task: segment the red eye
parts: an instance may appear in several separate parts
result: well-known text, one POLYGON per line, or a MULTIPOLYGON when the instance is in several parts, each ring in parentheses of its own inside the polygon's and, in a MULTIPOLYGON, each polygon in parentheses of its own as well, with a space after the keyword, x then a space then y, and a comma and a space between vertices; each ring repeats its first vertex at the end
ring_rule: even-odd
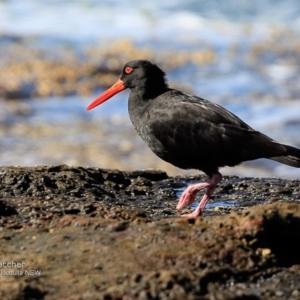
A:
POLYGON ((130 67, 126 67, 125 69, 125 73, 130 74, 133 70, 134 69, 130 67))

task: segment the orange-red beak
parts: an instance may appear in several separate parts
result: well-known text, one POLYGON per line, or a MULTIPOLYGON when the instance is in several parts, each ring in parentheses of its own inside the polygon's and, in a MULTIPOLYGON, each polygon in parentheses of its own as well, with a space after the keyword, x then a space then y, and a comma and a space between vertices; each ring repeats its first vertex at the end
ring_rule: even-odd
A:
POLYGON ((120 79, 101 95, 94 100, 93 102, 88 105, 86 109, 89 110, 90 110, 103 103, 109 99, 116 94, 120 92, 126 88, 123 81, 120 79))

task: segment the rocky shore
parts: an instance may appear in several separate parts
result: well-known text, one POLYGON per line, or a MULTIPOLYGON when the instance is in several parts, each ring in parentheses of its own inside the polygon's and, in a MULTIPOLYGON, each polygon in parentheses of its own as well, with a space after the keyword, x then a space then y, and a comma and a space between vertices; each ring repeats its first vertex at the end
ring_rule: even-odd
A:
MULTIPOLYGON (((158 51, 155 46, 143 45, 138 45, 128 38, 110 39, 103 38, 99 40, 98 44, 84 45, 78 45, 58 39, 39 36, 31 36, 9 35, 0 32, 1 55, 0 72, 0 98, 8 101, 20 99, 41 98, 45 97, 74 95, 85 96, 93 94, 100 88, 106 88, 115 82, 121 72, 124 63, 133 59, 147 59, 156 63, 168 73, 172 70, 178 70, 187 65, 193 65, 203 69, 209 67, 213 68, 223 60, 231 60, 234 56, 245 63, 245 68, 249 63, 252 71, 253 67, 260 76, 269 76, 270 68, 267 62, 273 60, 284 68, 293 65, 292 74, 288 82, 292 99, 298 99, 299 89, 297 84, 299 68, 300 52, 300 38, 291 32, 276 29, 268 34, 268 39, 255 42, 247 47, 247 51, 243 50, 239 41, 221 52, 212 44, 197 40, 186 40, 185 42, 189 49, 185 48, 178 48, 166 45, 158 51), (270 56, 269 60, 265 59, 270 56)), ((193 92, 193 85, 186 80, 173 82, 169 80, 172 86, 180 90, 193 92)), ((286 101, 288 95, 276 95, 277 101, 286 101)), ((259 97, 263 100, 269 99, 269 95, 258 95, 254 92, 255 98, 259 97)), ((247 28, 244 35, 247 35, 247 28)))
POLYGON ((154 170, 126 172, 93 168, 71 167, 64 165, 51 166, 21 167, 0 167, 0 238, 1 242, 0 267, 0 299, 7 299, 300 299, 300 181, 269 178, 254 178, 224 177, 211 202, 203 217, 189 220, 182 218, 175 208, 179 192, 188 184, 205 177, 169 177, 165 172, 154 170))
MULTIPOLYGON (((74 95, 84 96, 92 94, 100 87, 105 88, 109 86, 117 79, 121 72, 124 62, 132 60, 132 57, 138 57, 155 61, 164 67, 165 70, 170 70, 182 67, 184 64, 193 63, 200 65, 204 65, 213 63, 215 59, 215 53, 213 49, 209 48, 192 52, 180 50, 174 53, 174 49, 157 54, 154 49, 146 47, 136 47, 131 40, 125 38, 114 41, 102 41, 99 45, 87 46, 78 49, 78 47, 70 47, 70 45, 52 41, 52 51, 47 47, 40 47, 44 40, 40 37, 34 37, 8 36, 0 34, 0 43, 6 46, 0 49, 2 59, 0 73, 1 84, 0 85, 0 99, 8 100, 27 99, 37 97, 61 96, 74 95), (172 52, 172 60, 168 59, 172 52)), ((184 86, 188 91, 192 86, 184 86)))

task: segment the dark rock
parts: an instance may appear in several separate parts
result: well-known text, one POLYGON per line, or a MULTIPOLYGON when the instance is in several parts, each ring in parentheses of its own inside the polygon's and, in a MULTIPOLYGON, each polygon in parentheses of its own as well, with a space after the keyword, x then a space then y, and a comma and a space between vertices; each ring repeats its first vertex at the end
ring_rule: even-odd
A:
POLYGON ((17 215, 18 213, 17 211, 14 207, 7 205, 4 201, 0 201, 0 216, 8 216, 17 215))
POLYGON ((31 276, 0 276, 0 299, 206 299, 299 299, 300 245, 299 235, 300 229, 300 182, 296 180, 241 178, 231 176, 225 177, 217 189, 215 197, 210 203, 231 201, 235 205, 220 209, 208 208, 202 218, 192 219, 177 218, 181 215, 175 209, 178 195, 188 183, 205 179, 201 176, 189 177, 169 177, 162 171, 143 171, 127 172, 94 168, 59 166, 16 167, 0 167, 0 174, 0 262, 14 261, 26 263, 20 270, 41 270, 41 275, 31 276))

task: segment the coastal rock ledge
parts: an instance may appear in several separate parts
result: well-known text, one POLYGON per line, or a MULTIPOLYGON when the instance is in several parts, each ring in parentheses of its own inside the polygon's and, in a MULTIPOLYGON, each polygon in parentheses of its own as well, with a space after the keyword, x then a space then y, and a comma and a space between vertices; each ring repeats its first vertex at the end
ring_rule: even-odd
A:
POLYGON ((188 183, 205 179, 201 176, 170 177, 164 172, 157 170, 134 171, 130 172, 93 168, 60 166, 0 167, 0 299, 103 299, 107 300, 130 299, 300 299, 300 181, 271 178, 241 178, 233 176, 224 177, 202 218, 188 219, 179 217, 182 213, 175 210, 178 199, 178 195, 188 183))

